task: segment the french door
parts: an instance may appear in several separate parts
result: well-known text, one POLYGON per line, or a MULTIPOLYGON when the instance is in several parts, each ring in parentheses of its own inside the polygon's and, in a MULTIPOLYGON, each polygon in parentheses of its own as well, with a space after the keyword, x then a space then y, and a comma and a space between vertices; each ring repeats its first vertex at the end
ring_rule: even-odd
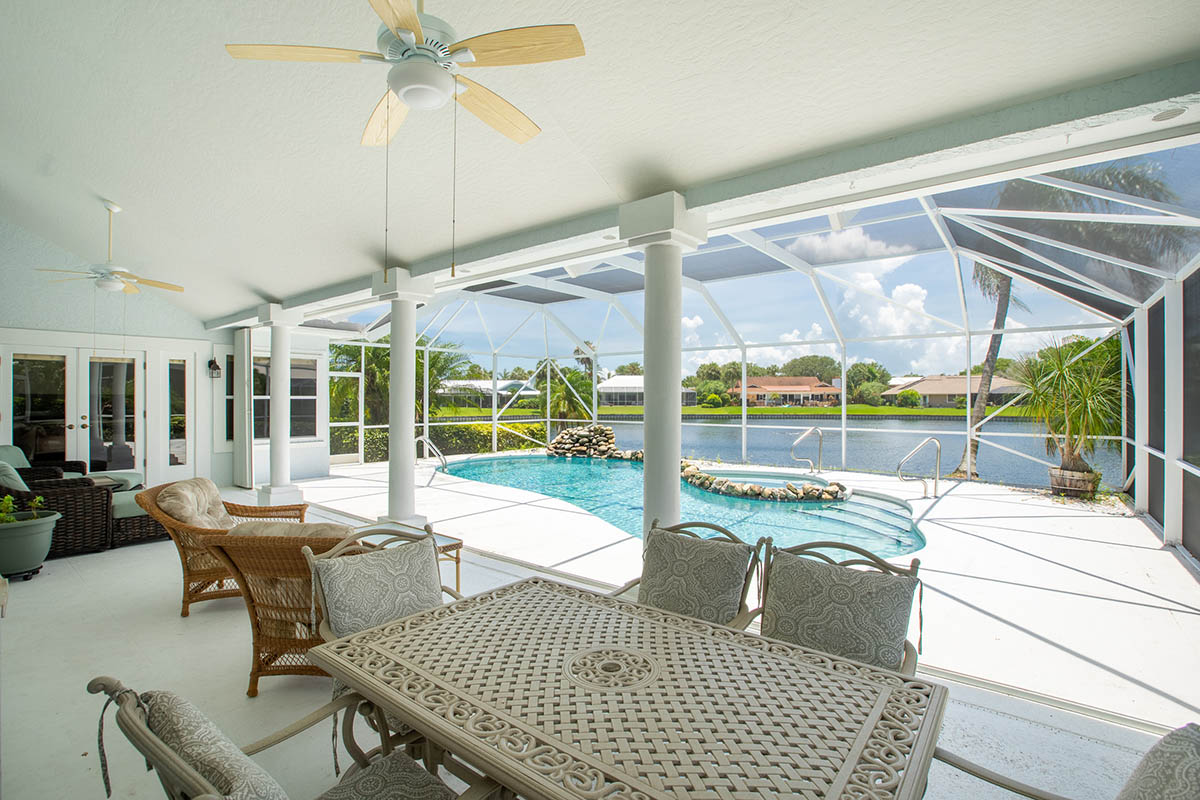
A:
POLYGON ((91 470, 145 470, 146 462, 144 353, 100 349, 10 345, 0 355, 4 366, 0 390, 8 424, 0 423, 6 438, 30 459, 78 460, 86 462, 91 470))

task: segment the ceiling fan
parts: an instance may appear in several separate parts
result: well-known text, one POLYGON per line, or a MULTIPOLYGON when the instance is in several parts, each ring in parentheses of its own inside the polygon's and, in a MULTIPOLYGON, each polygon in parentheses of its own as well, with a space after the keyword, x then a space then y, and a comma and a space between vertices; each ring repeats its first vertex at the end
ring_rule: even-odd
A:
POLYGON ((134 274, 114 266, 112 259, 113 216, 122 210, 117 204, 105 200, 103 204, 108 212, 108 252, 106 264, 100 265, 91 265, 88 270, 74 270, 39 268, 35 271, 73 275, 78 277, 67 278, 50 281, 54 283, 81 280, 93 280, 97 288, 111 292, 123 292, 127 294, 136 294, 140 292, 139 285, 179 292, 183 292, 184 288, 178 285, 146 278, 134 274))
POLYGON ((411 0, 368 0, 383 22, 377 36, 378 52, 314 46, 230 44, 225 47, 234 58, 285 61, 375 63, 391 65, 387 77, 388 89, 373 111, 364 130, 361 143, 370 147, 388 144, 411 108, 426 110, 440 108, 453 96, 456 101, 491 127, 521 144, 540 133, 540 128, 515 107, 480 84, 457 73, 459 66, 487 67, 531 64, 580 57, 586 53, 577 27, 569 24, 524 27, 493 32, 461 40, 447 21, 415 10, 411 0))

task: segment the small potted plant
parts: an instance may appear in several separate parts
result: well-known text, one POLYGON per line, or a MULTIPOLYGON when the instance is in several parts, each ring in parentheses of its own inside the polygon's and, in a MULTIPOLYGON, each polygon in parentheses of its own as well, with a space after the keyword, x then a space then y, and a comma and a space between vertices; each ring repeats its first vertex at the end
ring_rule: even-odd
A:
POLYGON ((1078 338, 1052 343, 1035 354, 1021 359, 1010 372, 1012 376, 1028 394, 1025 407, 1030 417, 1043 425, 1047 436, 1047 454, 1060 454, 1060 466, 1049 470, 1052 493, 1074 497, 1091 497, 1095 492, 1101 476, 1083 459, 1095 451, 1096 436, 1120 436, 1121 430, 1120 350, 1116 340, 1111 339, 1086 352, 1091 340, 1078 338))
POLYGON ((50 548, 53 530, 61 514, 43 509, 44 499, 39 495, 29 502, 27 510, 16 511, 14 497, 7 495, 0 499, 0 573, 6 577, 20 577, 27 580, 39 571, 50 548))

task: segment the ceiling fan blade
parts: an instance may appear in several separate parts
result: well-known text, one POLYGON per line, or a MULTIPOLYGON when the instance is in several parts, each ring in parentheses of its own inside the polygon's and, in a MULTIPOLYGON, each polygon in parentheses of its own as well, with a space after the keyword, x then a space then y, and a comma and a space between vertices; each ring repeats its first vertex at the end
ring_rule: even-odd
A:
POLYGON ((467 89, 456 95, 457 102, 490 126, 518 143, 525 143, 542 131, 531 119, 498 95, 474 81, 459 75, 455 78, 467 89))
POLYGON ((35 268, 35 271, 76 275, 80 275, 90 277, 94 276, 95 273, 88 271, 58 269, 40 268, 35 268))
POLYGON ((134 282, 141 285, 164 289, 179 292, 184 292, 184 287, 175 284, 144 278, 123 270, 115 270, 113 274, 127 283, 134 282))
POLYGON ((468 47, 474 55, 474 60, 459 62, 461 66, 499 66, 528 64, 575 58, 586 54, 577 26, 569 24, 525 27, 503 30, 476 36, 456 43, 450 46, 451 53, 468 47))
POLYGON ((233 58, 282 61, 315 62, 337 62, 360 63, 364 59, 381 61, 383 57, 374 52, 317 46, 245 44, 226 44, 226 49, 233 58))
POLYGON ((372 7, 387 27, 394 32, 401 30, 409 30, 416 38, 416 43, 424 43, 424 37, 417 13, 410 0, 369 0, 372 7))
POLYGON ((365 127, 362 135, 361 144, 365 146, 382 146, 388 144, 395 135, 400 125, 404 122, 409 110, 407 106, 389 89, 377 104, 372 113, 365 127))
POLYGON ((93 276, 89 276, 85 277, 79 277, 60 279, 55 279, 48 282, 52 283, 71 282, 71 281, 90 280, 93 276))
POLYGON ((122 291, 126 294, 137 294, 141 292, 138 287, 129 281, 123 280, 124 285, 122 291))

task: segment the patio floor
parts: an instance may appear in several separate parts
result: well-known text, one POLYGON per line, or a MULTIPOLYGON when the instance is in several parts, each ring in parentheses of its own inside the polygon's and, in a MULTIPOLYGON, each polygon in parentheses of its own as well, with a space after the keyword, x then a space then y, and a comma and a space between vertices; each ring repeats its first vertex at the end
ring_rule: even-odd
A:
MULTIPOLYGON (((938 499, 923 499, 921 483, 898 481, 894 476, 826 471, 824 477, 909 500, 928 544, 918 554, 925 586, 922 666, 946 678, 957 672, 1047 696, 1172 728, 1200 718, 1200 647, 1200 577, 1174 548, 1165 548, 1153 530, 1113 499, 1103 505, 1067 502, 1036 492, 977 482, 942 481, 938 499)), ((641 540, 566 502, 527 491, 471 481, 440 473, 429 459, 418 467, 417 509, 441 532, 464 539, 468 548, 537 569, 616 586, 640 574, 641 540)), ((370 522, 386 512, 386 464, 338 465, 331 477, 299 482, 307 500, 370 522)))
MULTIPOLYGON (((0 625, 0 709, 0 794, 6 798, 101 797, 102 788, 96 748, 96 722, 103 701, 84 692, 87 679, 105 673, 139 689, 169 688, 193 700, 237 742, 246 743, 280 727, 329 700, 329 680, 312 677, 263 678, 258 698, 245 697, 250 651, 249 627, 243 601, 233 597, 199 604, 186 619, 178 616, 179 565, 173 544, 161 541, 49 562, 34 580, 13 584, 7 617, 0 625)), ((1150 734, 989 691, 945 681, 952 691, 939 744, 1020 779, 1075 798, 1111 799, 1154 737, 1150 734)), ((329 726, 321 724, 256 758, 296 799, 312 797, 334 784, 329 726)), ((113 722, 110 711, 105 740, 115 798, 162 798, 162 790, 113 722)), ((533 570, 470 550, 463 556, 463 590, 470 595, 531 575, 533 570)), ((927 800, 997 800, 1014 797, 934 762, 930 775, 927 800)), ((310 519, 347 521, 341 514, 312 509, 310 519)), ((452 565, 443 565, 443 579, 452 580, 452 565)), ((230 491, 230 499, 246 499, 246 492, 230 491)))

